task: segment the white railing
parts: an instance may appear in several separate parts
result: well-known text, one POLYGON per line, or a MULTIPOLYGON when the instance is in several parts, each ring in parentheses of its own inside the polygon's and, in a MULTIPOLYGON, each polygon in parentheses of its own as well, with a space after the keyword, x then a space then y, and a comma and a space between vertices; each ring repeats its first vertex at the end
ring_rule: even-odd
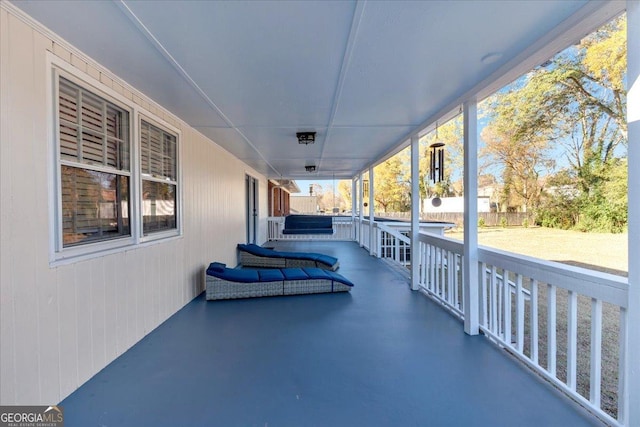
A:
POLYGON ((624 425, 627 410, 624 399, 617 399, 624 387, 624 356, 626 352, 623 336, 626 326, 626 312, 628 297, 628 280, 622 277, 488 248, 479 248, 480 274, 480 323, 482 331, 564 391, 611 425, 624 425))
POLYGON ((371 223, 368 219, 364 219, 357 228, 359 229, 359 235, 360 239, 359 241, 361 246, 370 251, 370 231, 371 223))
MULTIPOLYGON (((494 342, 508 351, 584 406, 609 425, 624 427, 628 409, 623 398, 626 385, 624 365, 627 352, 624 338, 627 328, 628 279, 618 276, 479 246, 478 253, 479 329, 494 342)), ((356 240, 374 255, 408 267, 412 258, 419 261, 419 289, 458 317, 464 319, 465 304, 464 287, 467 280, 463 277, 464 247, 463 242, 420 230, 418 247, 413 250, 408 235, 410 224, 361 221, 348 218, 338 220, 346 231, 333 240, 356 240), (373 242, 370 241, 370 227, 373 227, 373 242)), ((275 218, 270 224, 269 235, 281 236, 282 218, 275 218)))
POLYGON ((351 241, 355 239, 355 223, 352 217, 332 217, 333 229, 333 234, 283 234, 282 231, 284 229, 285 217, 267 217, 268 229, 268 240, 320 240, 351 241))
POLYGON ((419 236, 419 248, 417 252, 420 258, 419 277, 419 288, 428 295, 443 305, 460 318, 464 318, 463 281, 463 245, 460 241, 427 233, 421 232, 419 236))
MULTIPOLYGON (((625 386, 624 367, 626 350, 623 337, 626 330, 626 312, 628 293, 628 281, 622 277, 488 248, 479 247, 479 265, 480 329, 485 335, 520 359, 610 425, 623 426, 626 415, 625 401, 621 398, 625 386)), ((460 317, 464 319, 463 264, 463 242, 422 233, 419 240, 420 273, 419 286, 422 291, 460 317)))

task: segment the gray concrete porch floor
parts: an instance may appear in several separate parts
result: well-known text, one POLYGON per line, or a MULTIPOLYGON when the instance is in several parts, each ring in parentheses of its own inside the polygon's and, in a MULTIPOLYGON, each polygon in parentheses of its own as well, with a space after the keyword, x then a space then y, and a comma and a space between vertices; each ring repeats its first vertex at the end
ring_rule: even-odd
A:
POLYGON ((279 297, 207 302, 202 294, 64 400, 65 426, 437 426, 585 426, 602 424, 481 336, 467 336, 460 322, 422 294, 410 290, 405 277, 352 242, 271 242, 277 249, 321 252, 340 258, 340 272, 356 284, 350 293, 279 297))

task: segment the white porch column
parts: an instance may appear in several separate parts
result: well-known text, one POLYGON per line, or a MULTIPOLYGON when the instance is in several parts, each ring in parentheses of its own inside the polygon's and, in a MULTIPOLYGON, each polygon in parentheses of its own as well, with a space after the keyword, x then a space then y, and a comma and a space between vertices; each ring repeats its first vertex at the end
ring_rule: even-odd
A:
POLYGON ((626 385, 626 398, 625 403, 627 418, 619 420, 626 426, 640 426, 640 265, 637 261, 640 257, 640 170, 637 166, 640 161, 640 1, 627 0, 627 29, 628 57, 627 80, 628 84, 627 107, 628 133, 628 270, 629 296, 627 318, 627 357, 625 367, 627 380, 626 385))
POLYGON ((351 209, 352 225, 352 239, 355 241, 357 237, 355 215, 357 203, 356 196, 356 191, 357 189, 356 178, 352 176, 351 200, 352 199, 351 209))
POLYGON ((359 187, 359 193, 358 197, 359 201, 359 223, 358 225, 359 229, 358 236, 360 248, 364 246, 363 242, 364 242, 362 234, 362 226, 364 218, 364 193, 363 174, 364 173, 360 172, 358 177, 359 187))
POLYGON ((479 292, 478 269, 478 245, 477 230, 478 224, 477 201, 477 104, 474 100, 465 102, 463 107, 464 133, 464 175, 463 179, 464 193, 464 244, 463 291, 465 304, 464 309, 464 331, 470 335, 477 335, 479 331, 479 292))
POLYGON ((416 135, 411 138, 411 290, 419 290, 420 261, 421 257, 419 239, 419 230, 420 216, 419 209, 420 205, 419 188, 419 137, 416 135))
POLYGON ((370 222, 369 233, 369 247, 370 255, 374 255, 376 252, 376 248, 377 242, 375 237, 374 222, 374 169, 372 165, 369 169, 369 200, 368 204, 369 210, 369 218, 370 222))

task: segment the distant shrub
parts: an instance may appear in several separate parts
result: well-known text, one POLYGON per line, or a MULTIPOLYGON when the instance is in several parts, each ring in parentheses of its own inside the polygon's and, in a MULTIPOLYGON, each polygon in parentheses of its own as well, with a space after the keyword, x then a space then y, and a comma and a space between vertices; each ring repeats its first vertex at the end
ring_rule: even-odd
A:
POLYGON ((528 228, 529 226, 529 222, 528 218, 525 218, 522 223, 522 225, 524 228, 528 228))
POLYGON ((506 218, 507 217, 501 217, 500 220, 500 225, 502 228, 506 228, 508 226, 508 222, 506 218))
POLYGON ((478 227, 482 228, 485 227, 486 223, 485 224, 485 219, 482 217, 481 216, 478 220, 478 227))

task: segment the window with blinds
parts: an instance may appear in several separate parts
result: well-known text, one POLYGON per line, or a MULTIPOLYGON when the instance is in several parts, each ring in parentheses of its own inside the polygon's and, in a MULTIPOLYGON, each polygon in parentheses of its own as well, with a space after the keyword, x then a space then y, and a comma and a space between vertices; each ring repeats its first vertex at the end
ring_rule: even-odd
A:
POLYGON ((146 236, 151 233, 176 229, 177 225, 177 137, 142 119, 140 129, 140 164, 142 183, 142 218, 143 232, 146 236))
POLYGON ((130 168, 129 113, 118 106, 80 87, 67 79, 60 77, 58 88, 58 116, 61 194, 62 246, 66 247, 106 240, 131 235, 129 222, 130 168))

